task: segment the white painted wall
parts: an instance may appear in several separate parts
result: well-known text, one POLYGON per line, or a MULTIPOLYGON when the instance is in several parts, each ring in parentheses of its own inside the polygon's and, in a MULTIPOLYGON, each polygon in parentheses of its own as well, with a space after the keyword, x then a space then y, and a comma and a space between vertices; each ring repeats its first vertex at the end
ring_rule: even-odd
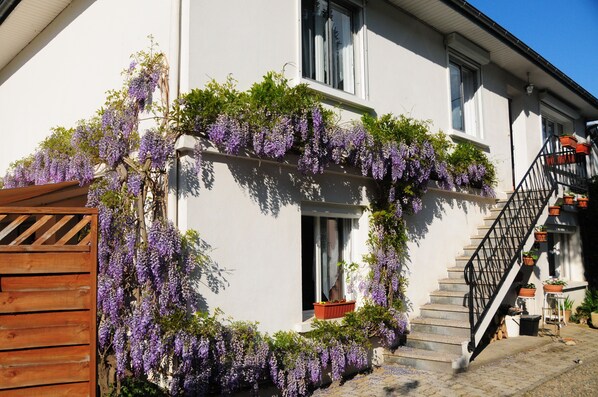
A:
POLYGON ((121 71, 129 65, 131 54, 149 47, 148 35, 152 35, 162 51, 169 52, 171 13, 171 2, 160 0, 105 0, 99 1, 75 0, 67 8, 0 72, 0 137, 3 143, 0 147, 0 175, 4 175, 9 163, 30 154, 49 133, 53 126, 75 127, 78 120, 90 117, 104 104, 106 90, 120 88, 122 83, 121 71))

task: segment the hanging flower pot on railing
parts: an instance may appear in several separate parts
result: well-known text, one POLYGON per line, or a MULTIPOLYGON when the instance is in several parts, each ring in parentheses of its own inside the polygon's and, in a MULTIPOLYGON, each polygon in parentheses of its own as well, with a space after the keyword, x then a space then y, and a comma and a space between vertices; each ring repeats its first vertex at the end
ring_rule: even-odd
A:
POLYGON ((577 145, 577 140, 574 136, 570 135, 564 135, 560 137, 559 138, 560 142, 563 147, 575 149, 577 145))
POLYGON ((571 193, 568 192, 563 195, 563 204, 568 205, 573 205, 574 203, 575 195, 571 193))
POLYGON ((548 210, 549 214, 549 216, 558 216, 560 215, 561 207, 559 206, 549 206, 548 210))
POLYGON ((535 228, 534 237, 536 242, 546 242, 547 240, 547 232, 545 226, 538 226, 535 228))
POLYGON ((577 205, 579 208, 586 209, 588 206, 589 198, 586 198, 588 197, 581 195, 583 196, 581 196, 577 198, 577 205))
POLYGON ((588 155, 590 154, 591 146, 587 143, 581 143, 576 146, 576 153, 579 154, 588 155))
POLYGON ((315 317, 318 319, 329 319, 343 317, 346 313, 354 311, 355 307, 355 300, 346 301, 345 299, 341 299, 343 300, 322 302, 313 303, 315 317))
POLYGON ((538 258, 538 256, 537 251, 533 250, 529 251, 522 252, 522 256, 523 264, 527 266, 534 266, 538 258))
POLYGON ((544 292, 557 293, 559 293, 563 291, 563 287, 567 285, 565 281, 558 278, 552 278, 545 281, 544 282, 543 288, 544 292))
POLYGON ((566 154, 558 155, 557 160, 557 164, 561 165, 568 164, 572 164, 576 163, 576 155, 573 153, 569 153, 571 154, 566 154))
POLYGON ((536 289, 535 285, 533 283, 529 283, 521 286, 518 295, 521 297, 535 297, 536 289))

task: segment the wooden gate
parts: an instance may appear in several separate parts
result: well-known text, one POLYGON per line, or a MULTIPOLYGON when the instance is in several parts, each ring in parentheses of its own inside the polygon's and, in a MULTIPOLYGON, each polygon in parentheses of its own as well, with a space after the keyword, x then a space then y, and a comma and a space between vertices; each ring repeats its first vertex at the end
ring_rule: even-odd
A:
POLYGON ((58 208, 0 207, 0 396, 96 396, 96 284, 97 250, 97 210, 86 208, 58 208))

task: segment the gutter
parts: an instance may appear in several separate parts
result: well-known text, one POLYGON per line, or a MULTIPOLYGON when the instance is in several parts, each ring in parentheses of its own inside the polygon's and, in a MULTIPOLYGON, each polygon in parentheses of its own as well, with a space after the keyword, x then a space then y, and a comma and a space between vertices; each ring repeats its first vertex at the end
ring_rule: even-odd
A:
POLYGON ((562 84, 585 100, 594 107, 598 109, 598 99, 543 57, 520 40, 507 30, 467 2, 466 0, 440 0, 445 4, 480 26, 481 27, 508 46, 522 55, 562 84))
POLYGON ((22 0, 0 0, 0 26, 12 12, 20 2, 22 0))

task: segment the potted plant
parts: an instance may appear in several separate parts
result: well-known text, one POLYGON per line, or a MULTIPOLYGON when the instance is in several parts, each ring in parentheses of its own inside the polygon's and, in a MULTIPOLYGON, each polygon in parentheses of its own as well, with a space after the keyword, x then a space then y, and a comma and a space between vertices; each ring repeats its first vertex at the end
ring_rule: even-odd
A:
POLYGON ((567 296, 563 302, 565 322, 569 324, 570 320, 572 309, 574 303, 575 302, 568 297, 570 296, 567 296))
POLYGON ((557 160, 557 164, 561 165, 566 164, 571 164, 576 163, 577 159, 575 153, 567 153, 569 154, 564 154, 558 155, 557 160))
POLYGON ((584 209, 588 207, 588 203, 589 199, 586 195, 580 195, 577 199, 577 206, 580 208, 584 208, 584 209))
POLYGON ((563 147, 575 149, 577 145, 577 140, 575 136, 571 135, 563 135, 559 137, 560 142, 563 147))
POLYGON ((578 317, 583 318, 589 318, 593 327, 598 329, 598 289, 587 289, 585 293, 585 297, 581 304, 576 311, 578 317))
POLYGON ((355 307, 355 300, 350 300, 340 299, 342 300, 337 300, 321 302, 317 302, 313 303, 315 316, 318 319, 329 319, 343 317, 345 313, 354 311, 355 307))
POLYGON ((520 286, 519 292, 519 296, 522 297, 535 297, 536 290, 536 286, 532 283, 527 283, 529 284, 524 284, 520 286))
POLYGON ((548 210, 549 214, 549 216, 559 216, 560 214, 561 207, 558 205, 552 205, 554 206, 549 206, 548 210))
POLYGON ((576 153, 579 154, 585 155, 589 155, 591 150, 591 145, 588 143, 581 143, 576 146, 576 153))
POLYGON ((569 191, 568 191, 563 194, 563 203, 566 205, 573 205, 574 203, 574 201, 575 195, 569 191))
POLYGON ((546 227, 542 225, 539 225, 535 227, 534 237, 536 242, 546 242, 547 240, 547 234, 546 227))
POLYGON ((529 250, 531 251, 526 251, 522 252, 523 264, 529 266, 534 266, 534 265, 538 258, 538 254, 536 250, 529 250))
POLYGON ((552 278, 543 282, 543 286, 544 292, 549 292, 558 293, 563 291, 563 287, 567 285, 565 281, 558 278, 552 278))

